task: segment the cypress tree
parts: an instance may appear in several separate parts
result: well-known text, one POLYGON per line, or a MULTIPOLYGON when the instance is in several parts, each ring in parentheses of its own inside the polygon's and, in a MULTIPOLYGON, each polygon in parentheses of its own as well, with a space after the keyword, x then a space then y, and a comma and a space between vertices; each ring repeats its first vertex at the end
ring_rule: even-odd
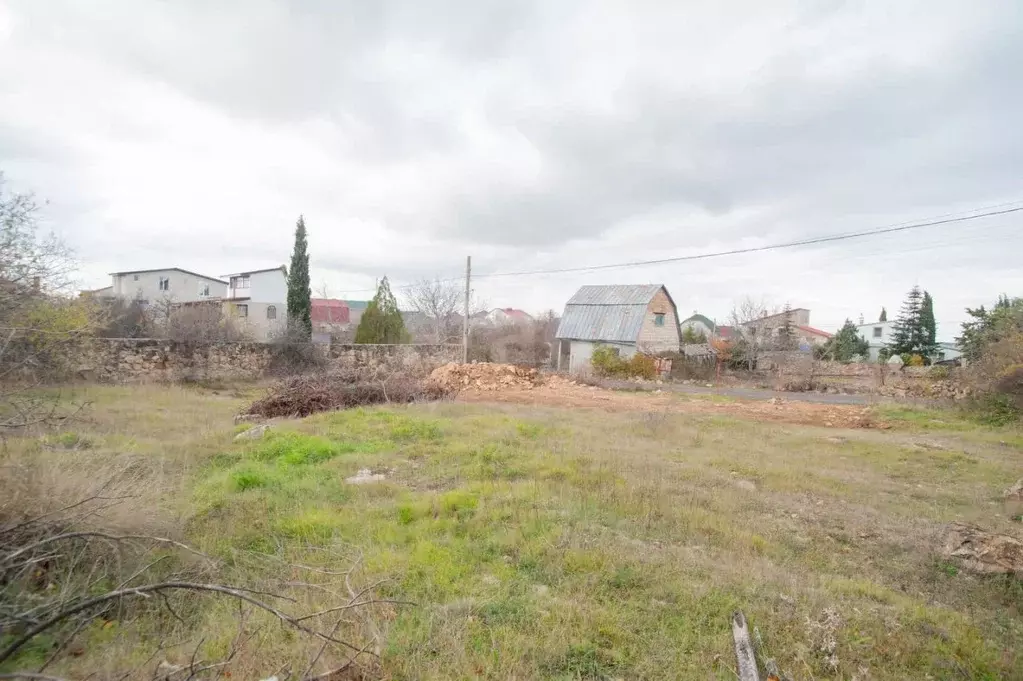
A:
POLYGON ((882 307, 879 318, 879 322, 887 322, 887 315, 886 308, 882 307))
POLYGON ((294 245, 290 268, 288 274, 287 313, 289 326, 305 340, 310 340, 312 331, 311 316, 311 295, 309 271, 309 258, 307 250, 307 235, 304 219, 301 215, 296 224, 294 245))
POLYGON ((929 292, 924 291, 921 307, 920 321, 921 329, 921 348, 922 354, 926 357, 930 356, 934 351, 936 347, 936 323, 933 308, 933 300, 929 292))

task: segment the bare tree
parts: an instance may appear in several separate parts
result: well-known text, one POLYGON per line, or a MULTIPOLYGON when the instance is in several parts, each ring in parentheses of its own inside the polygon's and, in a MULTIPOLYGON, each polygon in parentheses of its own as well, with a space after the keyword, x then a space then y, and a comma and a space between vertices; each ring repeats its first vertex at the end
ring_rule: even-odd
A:
POLYGON ((44 381, 59 377, 69 371, 76 355, 75 348, 95 331, 101 321, 102 307, 90 298, 73 298, 73 273, 75 262, 69 249, 53 235, 39 235, 37 219, 39 206, 31 194, 6 193, 0 176, 0 429, 15 428, 33 424, 57 422, 68 415, 59 410, 54 398, 41 398, 35 388, 44 381))
POLYGON ((747 295, 736 303, 729 316, 729 321, 735 335, 731 352, 732 359, 743 362, 751 372, 755 369, 762 353, 766 350, 771 348, 774 341, 772 330, 759 322, 772 313, 763 300, 759 301, 747 295))
MULTIPOLYGON (((423 336, 431 342, 440 343, 457 341, 461 336, 462 314, 464 310, 464 286, 456 281, 436 279, 422 279, 406 288, 405 299, 406 305, 420 317, 413 322, 423 336)), ((479 310, 479 302, 470 297, 470 315, 479 310)))

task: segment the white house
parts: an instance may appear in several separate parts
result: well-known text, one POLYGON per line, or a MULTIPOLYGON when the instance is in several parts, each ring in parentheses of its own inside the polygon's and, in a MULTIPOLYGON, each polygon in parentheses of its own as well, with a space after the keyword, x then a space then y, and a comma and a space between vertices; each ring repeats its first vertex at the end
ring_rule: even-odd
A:
POLYGON ((874 323, 859 325, 857 327, 857 332, 861 339, 866 340, 869 346, 869 355, 868 359, 872 362, 878 361, 880 353, 883 347, 891 342, 895 324, 894 322, 886 321, 883 322, 879 321, 874 323))
MULTIPOLYGON (((868 341, 869 349, 869 361, 877 362, 882 348, 892 342, 896 322, 884 321, 856 326, 860 338, 868 341)), ((944 342, 938 342, 937 347, 931 358, 931 362, 950 362, 958 359, 962 356, 962 352, 954 343, 944 342)))
POLYGON ((226 293, 228 282, 216 278, 177 268, 165 268, 111 273, 112 283, 111 287, 97 291, 95 295, 106 296, 138 301, 144 305, 151 305, 161 301, 176 303, 195 302, 223 298, 226 293))
POLYGON ((284 266, 274 268, 237 273, 225 276, 229 281, 225 302, 225 312, 242 320, 255 341, 266 341, 271 339, 276 332, 285 328, 287 323, 287 295, 288 289, 286 271, 284 266))
POLYGON ((689 330, 697 334, 701 334, 708 339, 714 336, 717 326, 714 321, 704 315, 694 311, 693 315, 680 322, 680 327, 682 332, 689 330))

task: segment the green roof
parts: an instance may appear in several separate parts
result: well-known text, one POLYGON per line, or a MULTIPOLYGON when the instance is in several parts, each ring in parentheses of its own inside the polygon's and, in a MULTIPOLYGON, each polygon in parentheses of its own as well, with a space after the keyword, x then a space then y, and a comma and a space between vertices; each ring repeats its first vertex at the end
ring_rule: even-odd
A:
POLYGON ((363 309, 367 308, 370 301, 352 300, 343 300, 349 309, 363 309))
POLYGON ((684 325, 688 322, 700 322, 712 331, 716 329, 716 324, 712 320, 705 316, 697 313, 679 323, 684 325))

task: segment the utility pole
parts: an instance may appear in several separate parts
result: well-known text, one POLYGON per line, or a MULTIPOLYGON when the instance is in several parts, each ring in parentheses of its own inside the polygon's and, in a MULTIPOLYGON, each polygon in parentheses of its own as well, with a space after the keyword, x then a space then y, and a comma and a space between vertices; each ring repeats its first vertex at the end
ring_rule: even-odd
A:
POLYGON ((467 256, 466 263, 465 288, 464 316, 463 325, 462 363, 468 363, 469 326, 470 306, 470 300, 471 256, 467 256))

